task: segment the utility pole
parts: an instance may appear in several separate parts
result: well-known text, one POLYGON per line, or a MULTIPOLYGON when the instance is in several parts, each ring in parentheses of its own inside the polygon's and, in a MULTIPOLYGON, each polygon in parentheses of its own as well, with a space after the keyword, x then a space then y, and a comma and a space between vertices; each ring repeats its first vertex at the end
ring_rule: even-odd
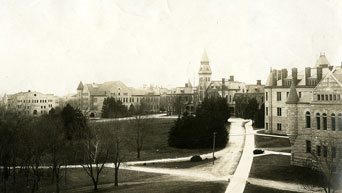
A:
POLYGON ((214 132, 213 135, 213 164, 214 166, 215 158, 214 154, 215 152, 215 144, 216 132, 214 132))

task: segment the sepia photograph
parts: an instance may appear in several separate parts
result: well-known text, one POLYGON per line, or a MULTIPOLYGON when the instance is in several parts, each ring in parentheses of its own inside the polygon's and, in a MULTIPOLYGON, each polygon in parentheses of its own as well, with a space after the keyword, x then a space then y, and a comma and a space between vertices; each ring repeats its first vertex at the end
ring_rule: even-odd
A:
POLYGON ((342 193, 342 1, 336 0, 95 0, 0 0, 0 193, 298 193, 342 193))

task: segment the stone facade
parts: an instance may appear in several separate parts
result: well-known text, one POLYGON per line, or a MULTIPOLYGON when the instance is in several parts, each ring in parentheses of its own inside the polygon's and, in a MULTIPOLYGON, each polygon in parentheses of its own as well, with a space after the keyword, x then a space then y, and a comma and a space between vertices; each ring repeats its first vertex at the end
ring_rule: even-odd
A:
POLYGON ((342 158, 342 67, 333 67, 323 78, 312 91, 310 101, 306 102, 301 102, 297 94, 297 101, 293 95, 298 93, 294 83, 290 90, 290 97, 286 103, 288 128, 287 133, 289 137, 291 145, 291 164, 301 166, 307 166, 308 163, 316 163, 323 160, 331 163, 335 163, 342 158))
POLYGON ((299 102, 303 103, 307 103, 312 101, 313 97, 312 93, 315 88, 325 75, 330 72, 332 68, 326 58, 325 55, 321 54, 316 63, 314 68, 308 67, 298 73, 297 68, 293 68, 291 75, 288 75, 287 69, 277 70, 271 70, 266 83, 265 90, 265 127, 266 133, 281 134, 286 134, 288 127, 286 107, 286 102, 289 94, 290 88, 292 81, 296 82, 295 83, 297 92, 298 92, 299 102))

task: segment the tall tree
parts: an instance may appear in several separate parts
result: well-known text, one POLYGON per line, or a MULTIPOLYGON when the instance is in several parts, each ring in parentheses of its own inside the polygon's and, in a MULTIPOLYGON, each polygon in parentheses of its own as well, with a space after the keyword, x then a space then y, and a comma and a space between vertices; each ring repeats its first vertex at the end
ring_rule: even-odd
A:
POLYGON ((93 183, 94 191, 98 189, 99 178, 104 166, 108 159, 110 148, 110 144, 112 139, 109 138, 108 128, 106 128, 106 123, 102 124, 94 124, 90 125, 90 129, 87 134, 87 138, 84 141, 84 160, 82 166, 84 170, 91 179, 93 183))

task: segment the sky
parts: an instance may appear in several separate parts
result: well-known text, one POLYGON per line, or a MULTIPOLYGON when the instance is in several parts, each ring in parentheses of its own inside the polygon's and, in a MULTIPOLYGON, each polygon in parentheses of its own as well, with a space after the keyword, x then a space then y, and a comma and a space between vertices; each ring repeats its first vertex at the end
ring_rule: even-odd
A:
POLYGON ((183 85, 189 80, 196 86, 198 82, 198 72, 203 51, 207 51, 212 71, 212 80, 220 80, 234 74, 235 80, 254 84, 259 78, 264 84, 271 67, 275 69, 296 67, 300 69, 314 65, 321 52, 325 52, 327 58, 332 65, 341 65, 342 57, 342 1, 336 0, 207 0, 66 0, 0 0, 0 95, 29 90, 55 94, 60 96, 76 92, 78 83, 101 83, 107 81, 119 80, 129 86, 138 87, 151 84, 170 88, 183 85))

